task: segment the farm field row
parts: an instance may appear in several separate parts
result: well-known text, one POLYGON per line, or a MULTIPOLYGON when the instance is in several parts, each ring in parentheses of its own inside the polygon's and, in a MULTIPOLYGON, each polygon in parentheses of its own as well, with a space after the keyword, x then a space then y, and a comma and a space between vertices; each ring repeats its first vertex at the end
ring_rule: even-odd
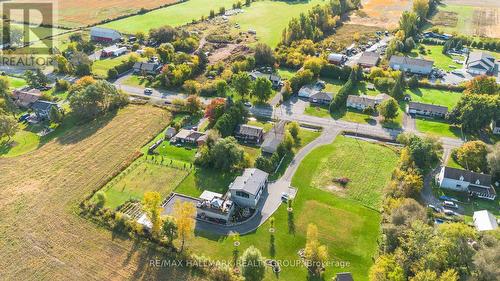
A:
MULTIPOLYGON (((252 3, 250 7, 243 7, 243 12, 230 17, 230 22, 236 24, 240 25, 241 30, 245 31, 252 29, 256 31, 259 41, 273 46, 277 45, 281 37, 282 30, 287 26, 291 18, 296 17, 318 4, 323 4, 324 0, 314 0, 295 2, 274 1, 266 0, 252 3), (281 11, 279 14, 275 11, 281 11)), ((140 15, 135 16, 107 23, 101 26, 115 29, 128 34, 134 34, 140 31, 145 32, 153 28, 157 28, 166 25, 170 25, 175 27, 190 23, 193 20, 198 20, 202 17, 208 17, 211 10, 218 12, 220 7, 231 8, 235 0, 215 0, 211 1, 199 0, 188 0, 188 1, 140 15)))
POLYGON ((483 37, 500 38, 500 20, 498 16, 500 12, 500 8, 498 4, 488 3, 488 1, 471 2, 467 3, 462 1, 444 1, 444 5, 441 5, 437 14, 433 17, 432 22, 434 26, 445 32, 451 33, 455 32, 460 34, 483 37))
POLYGON ((2 278, 7 280, 20 279, 50 279, 56 276, 61 279, 107 279, 111 276, 121 276, 127 279, 143 278, 145 276, 176 276, 181 280, 196 280, 181 268, 159 268, 146 266, 147 261, 157 256, 158 252, 114 235, 77 215, 78 204, 89 194, 106 183, 110 176, 118 172, 129 163, 138 149, 168 123, 169 117, 163 110, 149 106, 129 106, 115 114, 111 114, 84 125, 71 127, 65 134, 54 139, 36 151, 14 158, 0 158, 2 173, 0 180, 0 214, 3 224, 0 243, 0 263, 2 267, 2 278))

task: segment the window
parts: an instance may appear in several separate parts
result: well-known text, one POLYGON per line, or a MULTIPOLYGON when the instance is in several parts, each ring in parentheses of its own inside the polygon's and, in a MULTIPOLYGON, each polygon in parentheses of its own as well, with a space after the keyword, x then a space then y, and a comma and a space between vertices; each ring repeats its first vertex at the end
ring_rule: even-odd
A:
POLYGON ((240 197, 247 198, 249 198, 249 194, 245 193, 246 192, 236 191, 236 195, 240 197))

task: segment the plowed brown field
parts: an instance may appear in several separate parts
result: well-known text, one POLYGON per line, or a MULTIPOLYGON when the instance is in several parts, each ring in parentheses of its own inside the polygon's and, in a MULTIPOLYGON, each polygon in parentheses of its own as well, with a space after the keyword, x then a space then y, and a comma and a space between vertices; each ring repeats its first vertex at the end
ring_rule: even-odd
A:
POLYGON ((125 279, 198 280, 179 268, 157 268, 150 266, 150 260, 158 257, 158 252, 148 249, 129 239, 113 236, 111 232, 77 216, 78 205, 86 195, 103 185, 111 175, 127 165, 134 153, 167 124, 169 117, 165 111, 148 106, 129 106, 114 116, 105 117, 95 122, 74 128, 65 134, 35 151, 16 158, 0 158, 0 280, 120 280, 125 279))

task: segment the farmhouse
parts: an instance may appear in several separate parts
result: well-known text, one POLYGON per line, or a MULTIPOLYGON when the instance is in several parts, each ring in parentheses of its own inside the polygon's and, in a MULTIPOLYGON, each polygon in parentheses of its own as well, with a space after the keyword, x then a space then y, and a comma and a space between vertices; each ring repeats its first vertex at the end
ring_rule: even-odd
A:
POLYGON ((205 143, 207 138, 207 136, 205 133, 192 130, 181 129, 175 136, 171 138, 171 142, 176 143, 183 143, 197 145, 201 145, 205 143))
POLYGON ((263 192, 267 187, 268 180, 268 173, 265 172, 256 168, 249 168, 244 170, 243 174, 239 176, 230 184, 229 189, 231 200, 242 207, 256 208, 256 207, 263 192))
POLYGON ((496 217, 487 210, 480 210, 482 211, 478 211, 474 212, 473 217, 473 221, 475 226, 478 231, 485 231, 494 230, 498 228, 498 223, 496 217))
POLYGON ((273 89, 274 88, 280 88, 278 87, 282 86, 282 81, 280 76, 276 74, 268 74, 260 72, 261 71, 253 70, 255 71, 251 71, 249 74, 252 79, 252 80, 256 80, 257 78, 262 77, 266 78, 271 81, 273 89))
POLYGON ((136 74, 141 74, 143 73, 151 75, 155 75, 159 73, 161 69, 162 65, 160 63, 140 62, 136 62, 133 67, 133 72, 136 74))
POLYGON ((200 199, 196 205, 197 209, 197 217, 206 220, 206 219, 218 221, 216 222, 220 223, 227 223, 230 219, 235 207, 233 202, 227 198, 229 196, 224 196, 221 194, 205 190, 200 196, 199 199, 200 199))
POLYGON ((370 68, 375 66, 379 63, 380 59, 379 54, 376 52, 363 52, 361 56, 358 60, 357 64, 362 67, 365 68, 370 68))
POLYGON ((425 116, 440 117, 445 117, 448 112, 448 108, 444 106, 415 102, 409 102, 406 109, 407 113, 425 116))
POLYGON ((32 104, 39 100, 41 96, 41 91, 37 89, 34 89, 24 88, 22 89, 17 89, 12 92, 13 101, 17 106, 25 108, 29 108, 32 104))
POLYGON ((339 65, 343 64, 347 59, 345 55, 336 53, 330 53, 327 58, 327 61, 332 64, 339 65))
POLYGON ((491 122, 491 125, 492 133, 495 134, 499 135, 500 133, 500 120, 495 120, 491 122))
POLYGON ((349 95, 346 104, 347 107, 354 108, 359 110, 363 110, 367 108, 371 108, 373 109, 378 105, 384 101, 390 98, 390 96, 386 94, 378 94, 377 96, 359 95, 361 96, 355 95, 349 95))
POLYGON ((35 113, 38 119, 45 120, 45 119, 49 119, 50 121, 50 112, 53 106, 54 107, 59 108, 57 103, 39 100, 35 102, 34 102, 32 106, 31 107, 32 109, 35 113))
POLYGON ((390 67, 395 70, 399 70, 416 74, 429 75, 432 71, 434 61, 429 60, 400 56, 392 55, 389 64, 390 67))
POLYGON ((246 143, 248 142, 257 144, 261 142, 263 138, 264 133, 262 128, 254 126, 243 124, 237 127, 235 134, 235 138, 246 143))
POLYGON ((117 45, 113 45, 102 50, 101 55, 101 57, 112 57, 112 56, 116 57, 126 53, 127 52, 127 48, 125 47, 118 47, 117 45))
POLYGON ((458 191, 467 192, 480 198, 494 200, 496 196, 496 192, 491 183, 491 175, 478 173, 470 171, 448 167, 443 167, 437 177, 437 181, 440 187, 443 188, 458 191))
POLYGON ((321 91, 311 95, 309 98, 309 102, 315 104, 322 105, 326 105, 330 104, 333 99, 333 93, 325 92, 321 91))
POLYGON ((479 51, 475 51, 470 53, 467 59, 466 64, 467 73, 468 72, 472 74, 483 75, 488 74, 493 72, 495 68, 495 58, 488 53, 479 51))
POLYGON ((286 125, 286 121, 282 120, 276 124, 265 136, 264 140, 261 146, 262 152, 264 153, 273 154, 277 149, 279 145, 282 141, 284 137, 284 134, 286 125))
POLYGON ((121 33, 115 30, 107 28, 97 27, 92 27, 90 31, 91 40, 93 41, 102 42, 114 42, 120 40, 122 36, 121 33))

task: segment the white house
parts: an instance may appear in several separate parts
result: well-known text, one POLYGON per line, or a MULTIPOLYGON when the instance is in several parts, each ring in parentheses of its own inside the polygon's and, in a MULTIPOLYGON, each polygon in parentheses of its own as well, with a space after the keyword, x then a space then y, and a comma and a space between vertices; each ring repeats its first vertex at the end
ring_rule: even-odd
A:
POLYGON ((246 207, 255 208, 259 201, 262 194, 267 187, 268 173, 256 168, 249 168, 244 171, 242 175, 237 177, 229 186, 230 198, 237 204, 242 207, 246 207))
POLYGON ((446 116, 448 112, 448 108, 444 106, 415 102, 409 102, 406 109, 407 113, 412 114, 435 117, 435 116, 440 117, 444 117, 446 116))
POLYGON ((492 180, 491 175, 478 173, 470 171, 448 167, 443 167, 440 172, 437 176, 437 181, 440 187, 456 191, 467 192, 480 198, 494 200, 496 196, 496 192, 491 183, 492 180))
POLYGON ((483 75, 493 72, 495 68, 495 58, 491 54, 484 52, 479 51, 475 51, 470 53, 467 59, 466 64, 467 73, 468 72, 472 74, 483 75))
POLYGON ((430 60, 420 59, 394 55, 390 57, 389 66, 395 70, 399 70, 408 72, 416 74, 421 74, 426 75, 431 74, 434 62, 430 60))
POLYGON ((498 223, 496 217, 488 211, 486 210, 480 210, 482 211, 478 211, 474 212, 473 217, 473 221, 475 226, 478 231, 483 231, 494 230, 498 227, 498 223))
POLYGON ((348 98, 346 104, 347 107, 354 108, 359 110, 363 110, 367 108, 371 108, 373 109, 378 105, 384 101, 390 98, 392 98, 388 95, 383 93, 381 94, 376 95, 378 96, 358 95, 348 95, 348 98))
POLYGON ((114 56, 116 57, 126 53, 128 51, 126 47, 120 47, 116 45, 112 45, 112 46, 105 48, 102 50, 101 55, 103 57, 109 57, 114 56))

